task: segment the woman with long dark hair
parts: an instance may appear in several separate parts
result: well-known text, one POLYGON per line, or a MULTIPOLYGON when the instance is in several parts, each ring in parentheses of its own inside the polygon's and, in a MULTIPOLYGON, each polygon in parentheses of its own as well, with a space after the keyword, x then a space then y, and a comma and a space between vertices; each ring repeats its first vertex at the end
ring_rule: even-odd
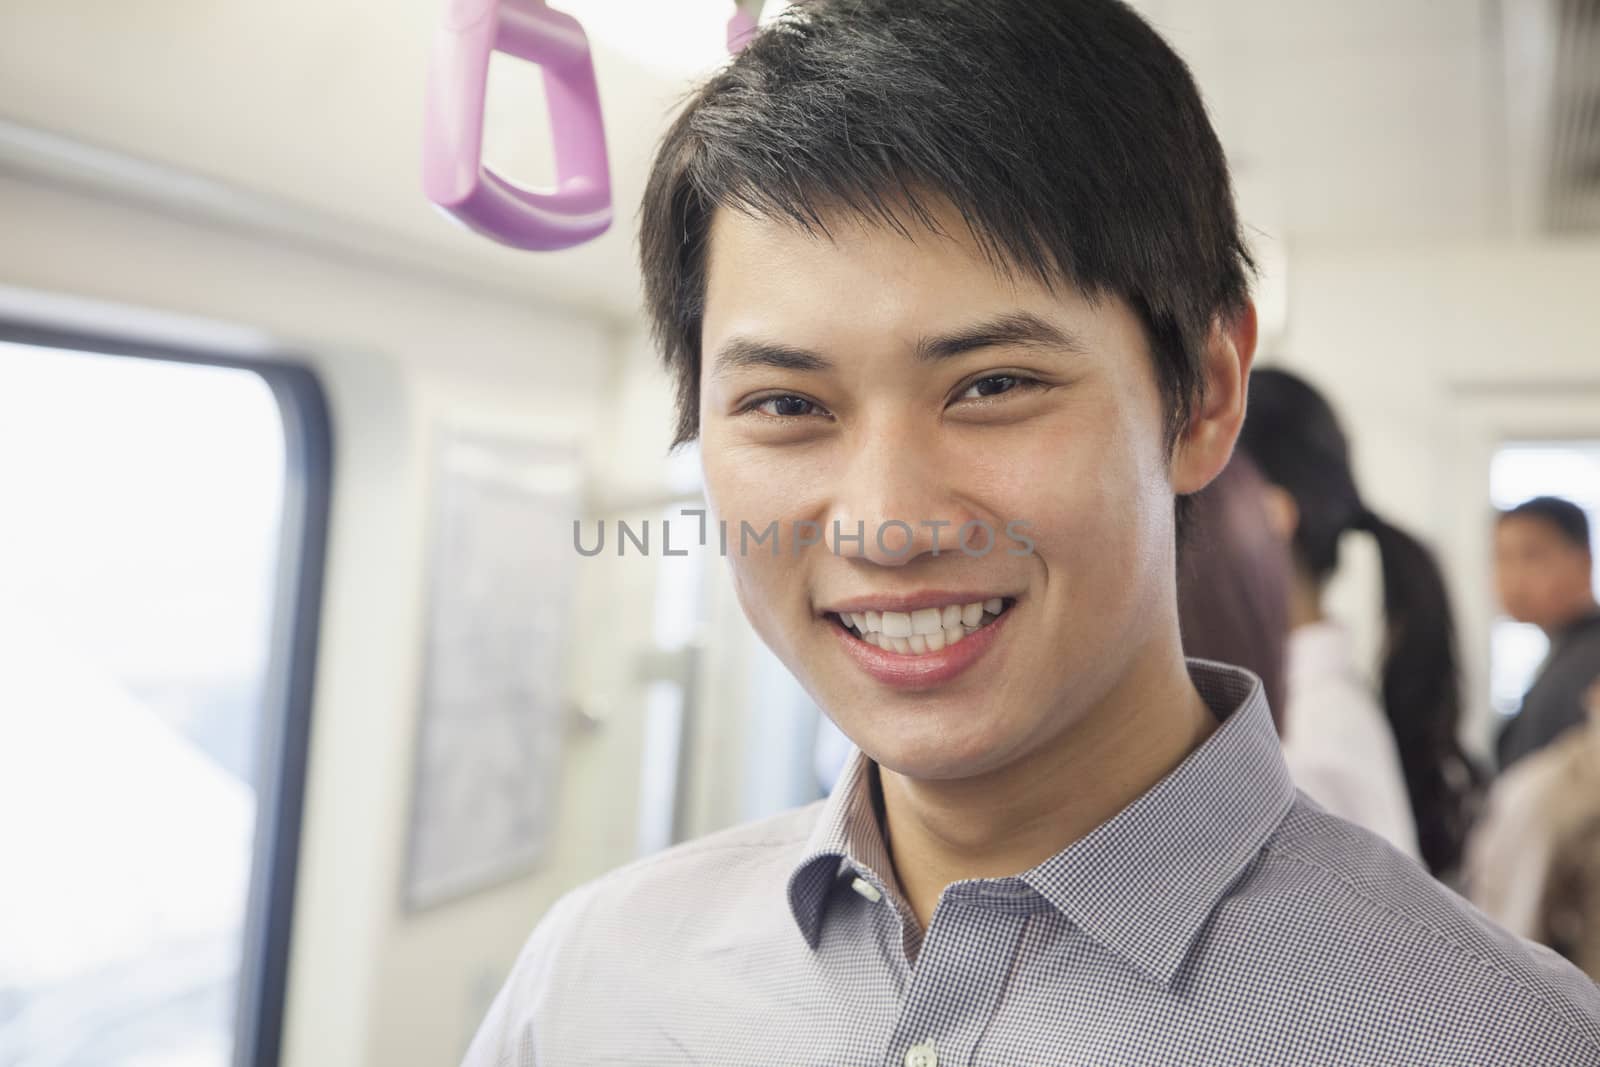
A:
MULTIPOLYGON (((1457 870, 1482 777, 1459 744, 1460 696, 1452 614, 1441 572, 1431 552, 1414 538, 1376 515, 1363 501, 1354 480, 1346 437, 1330 405, 1308 382, 1286 371, 1260 368, 1251 376, 1246 423, 1239 443, 1272 485, 1269 503, 1274 525, 1290 544, 1295 565, 1289 656, 1289 696, 1285 719, 1285 750, 1300 787, 1330 810, 1358 822, 1402 824, 1408 806, 1416 850, 1434 875, 1445 877, 1457 870), (1322 610, 1322 591, 1338 567, 1341 538, 1352 530, 1372 537, 1380 553, 1386 630, 1380 674, 1381 712, 1377 712, 1350 654, 1348 636, 1322 610), (1395 762, 1404 787, 1395 789, 1395 762)), ((1404 825, 1382 832, 1405 848, 1404 825)))

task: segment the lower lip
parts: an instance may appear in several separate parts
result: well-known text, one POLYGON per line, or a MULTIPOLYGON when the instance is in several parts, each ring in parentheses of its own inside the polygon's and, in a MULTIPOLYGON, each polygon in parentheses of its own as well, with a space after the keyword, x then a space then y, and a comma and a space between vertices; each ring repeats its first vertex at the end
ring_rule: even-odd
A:
POLYGON ((931 689, 950 682, 974 665, 998 639, 999 632, 1016 608, 1014 602, 1005 612, 956 643, 947 645, 939 651, 920 654, 903 654, 879 648, 853 636, 830 617, 825 623, 834 629, 846 653, 869 675, 882 684, 905 690, 931 689))

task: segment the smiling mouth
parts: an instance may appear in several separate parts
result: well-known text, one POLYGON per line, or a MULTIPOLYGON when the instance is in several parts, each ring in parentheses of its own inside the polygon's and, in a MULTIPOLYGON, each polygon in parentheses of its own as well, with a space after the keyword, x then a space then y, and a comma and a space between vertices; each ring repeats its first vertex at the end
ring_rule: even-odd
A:
POLYGON ((926 608, 910 612, 884 611, 829 613, 836 625, 858 640, 887 651, 914 656, 938 652, 990 624, 1014 605, 1014 599, 1001 597, 968 603, 926 608))

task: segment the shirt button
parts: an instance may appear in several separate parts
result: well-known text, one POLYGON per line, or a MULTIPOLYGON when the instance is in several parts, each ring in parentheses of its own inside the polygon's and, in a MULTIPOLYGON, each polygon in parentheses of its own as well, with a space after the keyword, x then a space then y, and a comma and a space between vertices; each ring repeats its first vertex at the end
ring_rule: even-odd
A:
POLYGON ((881 898, 881 893, 870 883, 858 876, 852 883, 852 888, 870 902, 877 903, 881 898))
POLYGON ((935 1050, 931 1043, 925 1043, 910 1047, 904 1057, 905 1067, 937 1067, 937 1058, 935 1050))

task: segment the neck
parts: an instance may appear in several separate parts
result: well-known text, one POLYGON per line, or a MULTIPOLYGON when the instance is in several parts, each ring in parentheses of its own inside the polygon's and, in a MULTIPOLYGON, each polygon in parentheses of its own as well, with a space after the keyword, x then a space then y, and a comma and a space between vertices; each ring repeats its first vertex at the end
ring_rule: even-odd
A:
POLYGON ((1160 780, 1215 729, 1218 723, 1193 686, 1176 641, 1152 665, 1135 664, 1112 690, 1068 729, 1018 761, 971 778, 951 780, 914 780, 880 767, 892 857, 898 882, 919 922, 926 929, 944 887, 960 880, 1015 876, 1033 868, 1105 822, 1160 780))

